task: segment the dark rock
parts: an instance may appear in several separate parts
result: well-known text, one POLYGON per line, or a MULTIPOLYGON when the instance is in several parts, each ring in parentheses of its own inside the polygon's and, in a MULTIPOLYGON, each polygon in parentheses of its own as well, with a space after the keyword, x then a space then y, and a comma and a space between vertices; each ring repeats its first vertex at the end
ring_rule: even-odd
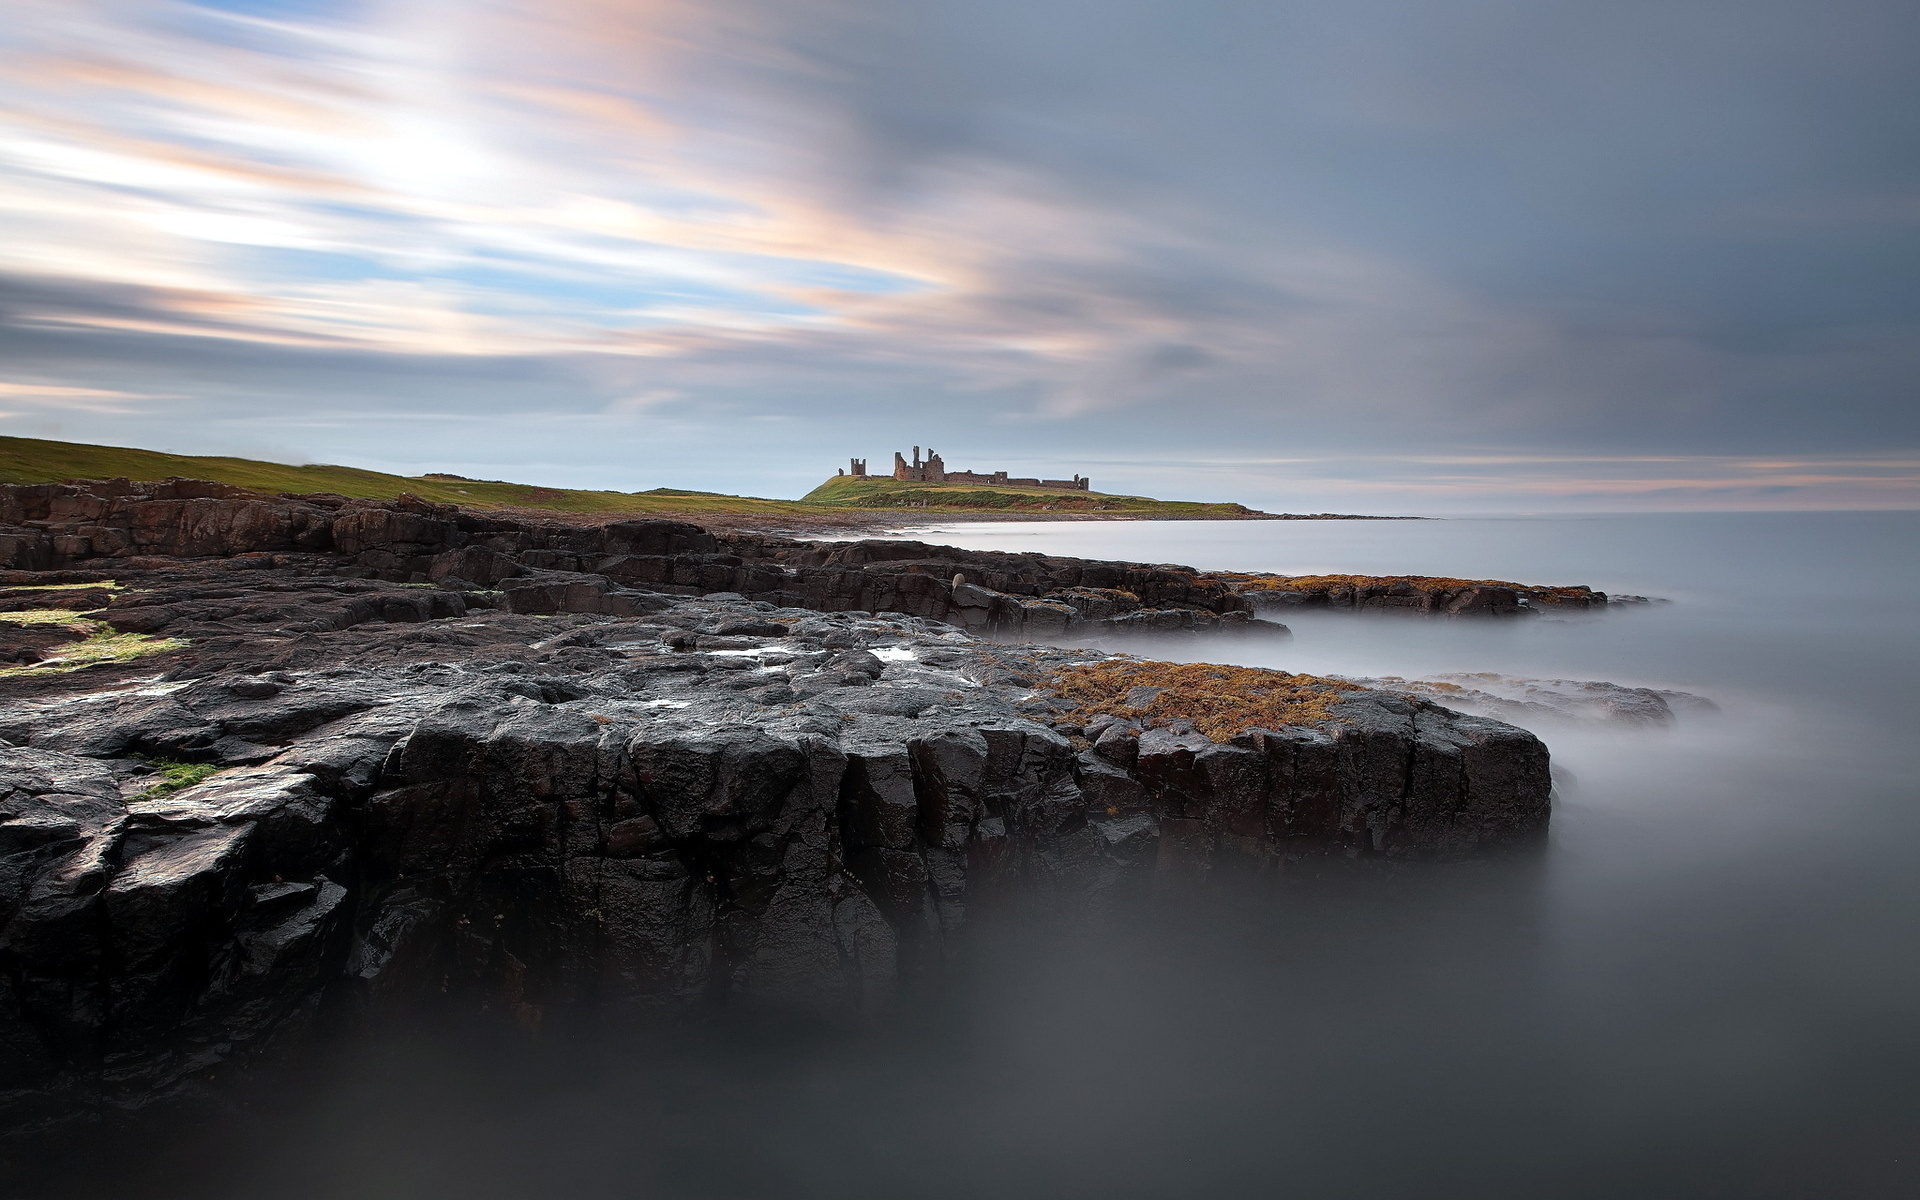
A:
POLYGON ((84 638, 86 634, 81 627, 61 625, 22 625, 0 622, 0 663, 17 664, 30 664, 37 663, 57 654, 60 649, 84 638))
POLYGON ((1093 741, 1093 749, 1103 757, 1121 765, 1131 765, 1136 761, 1139 751, 1139 733, 1118 723, 1107 725, 1093 741))
POLYGON ((638 1010, 708 1001, 876 1008, 904 975, 934 971, 981 903, 1104 904, 1235 863, 1282 871, 1295 862, 1466 856, 1539 836, 1549 814, 1547 753, 1530 733, 1381 691, 1354 691, 1321 726, 1244 731, 1222 745, 1178 724, 1144 729, 1042 695, 1049 672, 1100 652, 996 645, 936 619, 961 612, 971 628, 1078 634, 1128 621, 1159 631, 1258 625, 1226 585, 1180 568, 942 550, 913 543, 730 543, 676 522, 628 522, 587 530, 410 503, 260 497, 174 485, 0 487, 0 548, 59 573, 103 558, 142 571, 141 590, 115 591, 102 616, 115 627, 187 639, 165 657, 57 676, 14 677, 0 715, 0 1012, 1 1105, 12 1111, 172 1096, 217 1065, 240 1065, 299 1041, 333 1007, 402 1005, 427 996, 536 1023, 585 1004, 638 1010), (197 786, 156 797, 139 754, 225 767, 197 786), (499 584, 498 608, 470 608, 462 592, 405 582, 435 576, 499 584), (798 596, 838 616, 771 608, 748 594, 798 596), (188 552, 246 556, 196 564, 157 557, 188 552))
POLYGON ((714 628, 716 635, 729 636, 786 637, 789 631, 787 626, 758 618, 726 620, 714 628))
POLYGON ((877 656, 864 649, 849 649, 833 655, 823 669, 829 671, 860 674, 876 680, 884 673, 885 666, 877 656))

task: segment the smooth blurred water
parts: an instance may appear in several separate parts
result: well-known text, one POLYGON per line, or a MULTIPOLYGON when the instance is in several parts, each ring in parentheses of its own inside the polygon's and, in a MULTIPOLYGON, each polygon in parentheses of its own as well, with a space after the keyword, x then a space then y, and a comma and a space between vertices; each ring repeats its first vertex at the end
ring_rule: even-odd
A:
POLYGON ((1666 730, 1539 729, 1570 775, 1541 855, 1318 886, 1232 892, 1116 930, 1007 935, 880 1029, 799 1031, 717 1025, 551 1053, 430 1036, 342 1050, 339 1062, 260 1115, 193 1131, 133 1172, 150 1194, 233 1197, 1123 1197, 1912 1197, 1920 1194, 1920 637, 1920 514, 1772 514, 1409 522, 973 524, 919 537, 949 544, 1288 572, 1424 573, 1576 584, 1670 598, 1673 604, 1504 621, 1297 613, 1292 641, 1137 644, 1146 653, 1359 675, 1483 671, 1675 687, 1713 698, 1722 710, 1666 730))

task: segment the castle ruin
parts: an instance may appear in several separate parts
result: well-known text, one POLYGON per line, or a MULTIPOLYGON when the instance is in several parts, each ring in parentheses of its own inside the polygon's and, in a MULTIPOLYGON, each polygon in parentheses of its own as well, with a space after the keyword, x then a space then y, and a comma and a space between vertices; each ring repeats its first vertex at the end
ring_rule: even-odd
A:
MULTIPOLYGON (((901 481, 929 483, 959 483, 1006 487, 1090 491, 1090 479, 1076 474, 1069 480, 1012 477, 1005 471, 982 473, 970 471, 949 471, 936 451, 929 447, 923 462, 920 447, 913 446, 912 461, 895 451, 892 478, 901 481)), ((836 471, 836 476, 869 477, 866 459, 850 459, 849 470, 836 471)))

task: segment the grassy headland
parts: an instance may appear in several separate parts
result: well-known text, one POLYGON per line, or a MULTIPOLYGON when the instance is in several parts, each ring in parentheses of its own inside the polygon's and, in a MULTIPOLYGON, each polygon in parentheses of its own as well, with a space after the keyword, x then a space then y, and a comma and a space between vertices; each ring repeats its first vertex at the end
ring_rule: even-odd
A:
POLYGON ((410 477, 336 465, 292 465, 233 457, 179 455, 139 449, 0 436, 0 484, 120 478, 146 482, 178 477, 207 480, 269 493, 327 492, 355 498, 392 499, 406 493, 434 502, 482 508, 558 513, 601 519, 636 516, 679 518, 719 527, 818 529, 896 526, 909 512, 914 519, 1176 519, 1199 520, 1280 519, 1236 503, 1165 501, 1138 496, 1061 490, 899 482, 889 477, 834 477, 796 501, 667 488, 633 492, 557 488, 436 473, 410 477))
POLYGON ((664 488, 635 493, 555 488, 509 482, 473 480, 442 474, 409 477, 335 465, 288 465, 240 458, 177 455, 145 450, 0 436, 0 483, 29 483, 121 477, 144 482, 179 477, 208 480, 271 493, 328 492, 356 498, 393 499, 405 492, 430 501, 484 508, 507 508, 589 515, 706 516, 806 516, 819 512, 814 504, 664 488))
POLYGON ((1165 501, 1138 496, 1037 488, 999 487, 960 483, 922 483, 898 481, 890 477, 835 476, 808 493, 803 502, 841 508, 889 510, 910 509, 973 514, 1079 514, 1162 519, 1244 519, 1270 516, 1236 503, 1165 501))

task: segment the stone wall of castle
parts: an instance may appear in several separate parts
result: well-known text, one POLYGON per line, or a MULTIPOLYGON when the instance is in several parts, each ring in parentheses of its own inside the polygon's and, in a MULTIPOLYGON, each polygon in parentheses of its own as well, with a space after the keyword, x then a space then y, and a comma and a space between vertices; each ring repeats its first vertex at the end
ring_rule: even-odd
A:
MULTIPOLYGON (((1012 477, 1005 471, 987 473, 948 470, 939 454, 929 447, 923 460, 920 447, 912 447, 912 460, 895 451, 892 478, 900 481, 930 483, 961 483, 1008 487, 1091 491, 1090 479, 1076 475, 1070 480, 1012 477)), ((868 477, 867 460, 851 458, 848 471, 838 473, 860 478, 868 477)))

